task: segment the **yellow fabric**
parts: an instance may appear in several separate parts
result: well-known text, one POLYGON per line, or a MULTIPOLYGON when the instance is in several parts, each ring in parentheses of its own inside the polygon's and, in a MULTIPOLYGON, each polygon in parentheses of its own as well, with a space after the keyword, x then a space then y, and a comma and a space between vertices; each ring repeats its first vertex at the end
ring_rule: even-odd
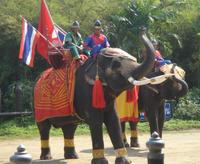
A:
POLYGON ((123 157, 127 156, 127 152, 126 148, 119 148, 121 149, 117 149, 115 150, 116 156, 117 157, 123 157))
POLYGON ((92 151, 93 157, 94 158, 103 158, 104 156, 104 149, 95 149, 92 151))
POLYGON ((49 140, 41 140, 41 148, 49 148, 49 140))
POLYGON ((134 103, 135 102, 130 102, 130 103, 126 101, 126 91, 122 92, 116 99, 116 103, 115 104, 116 110, 120 119, 120 121, 138 121, 139 114, 138 113, 138 102, 134 103))
POLYGON ((74 147, 74 139, 64 139, 64 146, 67 147, 74 147))

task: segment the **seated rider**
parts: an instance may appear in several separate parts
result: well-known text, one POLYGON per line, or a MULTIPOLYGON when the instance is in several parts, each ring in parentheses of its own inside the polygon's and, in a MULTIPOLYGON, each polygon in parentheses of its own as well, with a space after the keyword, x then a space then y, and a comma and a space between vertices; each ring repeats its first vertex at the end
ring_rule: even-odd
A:
POLYGON ((71 27, 71 32, 68 32, 65 37, 64 44, 64 48, 70 49, 70 51, 72 55, 73 58, 77 60, 81 60, 81 58, 79 54, 79 50, 80 51, 82 50, 82 46, 83 42, 81 35, 79 32, 80 28, 79 22, 77 21, 73 22, 73 23, 71 27))
POLYGON ((102 35, 102 31, 101 22, 98 20, 96 20, 94 26, 94 33, 88 36, 85 40, 83 46, 85 50, 87 50, 89 56, 94 57, 99 53, 101 49, 108 47, 110 47, 110 45, 107 38, 103 33, 102 35))
POLYGON ((161 54, 159 50, 159 45, 157 41, 156 40, 152 40, 152 43, 156 51, 155 54, 155 70, 159 69, 160 67, 166 64, 171 64, 171 61, 169 60, 164 59, 161 54))

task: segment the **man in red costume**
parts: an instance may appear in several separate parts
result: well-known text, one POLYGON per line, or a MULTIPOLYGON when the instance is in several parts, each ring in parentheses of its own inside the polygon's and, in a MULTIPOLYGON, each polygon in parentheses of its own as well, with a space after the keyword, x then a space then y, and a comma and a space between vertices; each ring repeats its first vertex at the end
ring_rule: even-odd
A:
POLYGON ((159 70, 160 67, 166 64, 171 64, 171 61, 169 60, 164 59, 161 54, 159 50, 159 45, 157 41, 156 40, 152 40, 152 43, 156 51, 155 52, 155 70, 159 70))
POLYGON ((110 45, 107 38, 103 33, 102 35, 102 31, 101 22, 98 20, 96 20, 94 26, 94 33, 88 36, 85 40, 83 45, 84 49, 88 51, 89 55, 93 57, 97 57, 96 56, 100 51, 102 49, 108 47, 110 47, 110 45))

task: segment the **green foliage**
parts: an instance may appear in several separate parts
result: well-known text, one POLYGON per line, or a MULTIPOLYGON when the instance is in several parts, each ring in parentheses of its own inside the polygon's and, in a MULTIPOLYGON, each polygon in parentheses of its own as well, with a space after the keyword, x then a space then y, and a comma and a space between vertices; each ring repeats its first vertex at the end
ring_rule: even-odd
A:
POLYGON ((186 80, 189 82, 190 86, 194 86, 199 87, 200 85, 200 39, 198 35, 200 23, 200 19, 199 9, 200 1, 196 1, 196 2, 189 0, 188 2, 187 9, 182 12, 182 17, 176 20, 178 25, 174 26, 172 30, 177 31, 178 35, 181 36, 182 48, 178 48, 175 43, 173 46, 173 60, 176 62, 180 63, 180 65, 185 67, 186 73, 186 80))
POLYGON ((162 45, 166 48, 164 49, 169 51, 168 45, 169 46, 167 39, 170 36, 179 41, 179 39, 177 35, 167 31, 168 27, 173 24, 175 24, 175 19, 179 14, 179 8, 184 5, 184 0, 174 1, 167 1, 147 0, 133 0, 125 10, 118 15, 113 15, 109 18, 112 22, 112 30, 111 34, 114 34, 117 41, 119 41, 119 45, 124 49, 130 52, 132 52, 134 48, 141 47, 140 42, 138 38, 140 26, 144 26, 148 28, 148 33, 152 39, 155 38, 162 43, 162 45))
POLYGON ((22 107, 21 111, 33 111, 32 103, 33 99, 32 97, 33 91, 33 82, 27 81, 22 81, 20 82, 15 82, 9 85, 7 91, 5 93, 4 98, 3 96, 4 102, 4 111, 7 112, 15 112, 16 110, 16 102, 17 98, 16 91, 16 85, 18 85, 18 86, 21 91, 21 103, 22 107))
POLYGON ((113 14, 118 12, 129 0, 105 0, 101 1, 97 0, 72 0, 74 1, 68 0, 63 0, 61 1, 46 1, 52 16, 53 20, 64 29, 67 31, 70 30, 70 27, 73 21, 76 20, 80 21, 81 29, 81 33, 85 36, 91 33, 92 28, 95 20, 98 19, 102 20, 104 25, 106 24, 103 20, 107 15, 113 14))
POLYGON ((200 17, 199 11, 200 1, 188 0, 167 0, 163 1, 153 0, 134 0, 130 2, 128 7, 124 9, 121 13, 110 16, 108 20, 112 21, 111 22, 109 35, 112 45, 116 45, 128 51, 132 54, 133 50, 137 52, 141 52, 138 50, 141 46, 138 37, 138 33, 139 27, 145 25, 148 29, 148 33, 151 39, 155 38, 159 41, 161 53, 164 57, 169 58, 174 62, 183 67, 186 71, 186 79, 191 87, 196 86, 200 87, 200 39, 199 35, 200 17))
POLYGON ((174 118, 178 119, 189 120, 200 120, 200 89, 196 88, 195 88, 191 90, 190 91, 185 97, 181 98, 174 112, 174 118))
POLYGON ((1 122, 0 129, 0 136, 3 137, 10 137, 12 136, 25 138, 23 137, 31 137, 36 135, 37 128, 34 122, 34 120, 32 116, 23 116, 25 117, 16 118, 9 121, 7 121, 1 122))
MULTIPOLYGON (((32 138, 38 136, 39 136, 39 132, 35 123, 34 120, 33 116, 23 116, 25 117, 20 117, 7 121, 1 122, 0 127, 0 139, 9 138, 13 138, 11 139, 18 138, 32 138)), ((193 129, 200 129, 200 121, 187 120, 173 119, 169 121, 166 121, 164 125, 164 129, 165 131, 169 131, 193 129)), ((84 124, 80 124, 77 129, 75 135, 88 135, 90 134, 88 125, 84 124)), ((141 122, 139 123, 138 124, 138 128, 140 132, 149 132, 149 127, 148 122, 141 122)), ((62 136, 62 130, 60 129, 52 128, 50 132, 51 137, 52 136, 62 136)), ((127 122, 126 128, 127 128, 126 132, 130 132, 129 127, 127 122)), ((104 133, 107 133, 105 127, 104 128, 104 133)))
POLYGON ((190 120, 189 120, 173 119, 169 121, 166 121, 164 125, 164 130, 169 131, 174 131, 183 130, 198 129, 200 128, 200 121, 190 120))

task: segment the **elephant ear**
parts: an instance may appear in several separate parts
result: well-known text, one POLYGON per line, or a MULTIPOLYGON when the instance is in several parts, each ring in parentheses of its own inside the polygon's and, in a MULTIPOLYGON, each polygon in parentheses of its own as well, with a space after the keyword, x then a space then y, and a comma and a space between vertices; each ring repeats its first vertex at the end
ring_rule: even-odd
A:
POLYGON ((105 48, 103 49, 102 49, 100 53, 101 53, 101 55, 109 57, 115 57, 113 56, 117 57, 121 57, 120 56, 126 57, 136 62, 137 62, 137 59, 133 56, 129 54, 121 49, 117 48, 105 48))
MULTIPOLYGON (((86 80, 88 84, 93 85, 94 85, 95 79, 96 79, 97 71, 97 64, 95 59, 92 59, 90 63, 88 65, 85 70, 85 80, 86 80)), ((105 81, 105 76, 101 68, 102 67, 98 67, 98 74, 99 78, 101 81, 104 87, 105 86, 107 85, 105 81)))

